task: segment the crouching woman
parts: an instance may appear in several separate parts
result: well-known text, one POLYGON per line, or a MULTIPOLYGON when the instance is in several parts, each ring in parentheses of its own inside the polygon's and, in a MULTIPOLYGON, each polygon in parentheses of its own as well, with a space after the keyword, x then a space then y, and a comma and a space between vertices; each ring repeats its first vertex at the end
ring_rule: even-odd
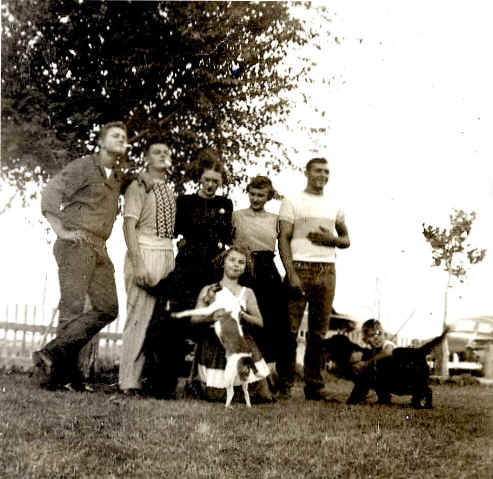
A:
MULTIPOLYGON (((218 283, 206 286, 200 292, 196 306, 198 308, 206 307, 216 300, 223 304, 227 303, 234 314, 238 315, 240 326, 249 351, 252 355, 255 371, 250 371, 247 383, 266 383, 262 379, 268 376, 270 372, 268 367, 252 337, 251 332, 253 328, 262 328, 263 322, 255 296, 251 289, 241 285, 240 279, 245 272, 249 261, 248 253, 241 248, 234 246, 219 257, 219 265, 223 271, 222 279, 218 283)), ((224 312, 220 310, 211 316, 193 316, 191 320, 195 330, 197 345, 192 375, 195 384, 199 384, 199 390, 203 398, 209 400, 224 400, 226 383, 225 373, 226 361, 226 352, 214 330, 213 324, 224 312)), ((252 402, 271 402, 272 398, 269 392, 257 387, 252 389, 252 402)))

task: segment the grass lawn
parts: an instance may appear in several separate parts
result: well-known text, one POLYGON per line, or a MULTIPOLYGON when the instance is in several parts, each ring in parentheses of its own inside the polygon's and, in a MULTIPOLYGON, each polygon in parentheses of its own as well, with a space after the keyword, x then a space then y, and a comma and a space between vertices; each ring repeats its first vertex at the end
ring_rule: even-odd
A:
POLYGON ((448 385, 433 386, 435 409, 415 411, 409 407, 409 398, 396 398, 392 406, 346 406, 343 402, 352 386, 345 381, 332 379, 330 385, 342 403, 324 404, 304 401, 300 384, 292 400, 269 405, 258 405, 249 410, 242 404, 235 404, 232 410, 225 411, 223 404, 192 400, 160 401, 152 399, 126 398, 97 391, 93 393, 51 392, 41 390, 32 385, 28 374, 0 374, 0 478, 201 478, 433 478, 493 478, 493 388, 482 386, 459 387, 448 385))

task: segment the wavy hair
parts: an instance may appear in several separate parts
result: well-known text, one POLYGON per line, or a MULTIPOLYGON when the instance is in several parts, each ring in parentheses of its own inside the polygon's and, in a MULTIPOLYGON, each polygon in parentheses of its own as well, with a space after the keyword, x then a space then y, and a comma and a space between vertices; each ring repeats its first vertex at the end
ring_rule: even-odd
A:
POLYGON ((223 184, 228 184, 228 175, 223 163, 220 158, 218 152, 209 148, 203 148, 205 149, 199 150, 194 161, 191 166, 191 178, 198 183, 206 170, 210 170, 215 171, 221 174, 223 184))
POLYGON ((274 196, 276 192, 274 188, 270 179, 266 176, 257 175, 251 179, 249 183, 246 188, 247 194, 250 190, 250 188, 263 189, 268 189, 268 200, 271 200, 274 196))

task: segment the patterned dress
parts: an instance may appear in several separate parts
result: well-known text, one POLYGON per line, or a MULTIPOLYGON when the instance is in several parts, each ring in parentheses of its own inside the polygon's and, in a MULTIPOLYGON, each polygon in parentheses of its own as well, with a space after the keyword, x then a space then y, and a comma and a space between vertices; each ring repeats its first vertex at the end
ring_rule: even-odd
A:
MULTIPOLYGON (((150 286, 154 286, 171 272, 174 266, 174 258, 172 240, 174 233, 175 216, 176 208, 173 192, 162 182, 157 182, 151 191, 146 193, 144 187, 135 181, 128 188, 125 195, 124 217, 137 219, 136 228, 140 251, 146 270, 150 286)), ((147 329, 153 313, 156 298, 137 285, 135 281, 134 266, 127 251, 124 268, 125 284, 127 295, 127 318, 123 334, 123 341, 119 372, 119 386, 121 390, 136 389, 143 389, 142 376, 145 360, 145 353, 143 345, 147 329)))

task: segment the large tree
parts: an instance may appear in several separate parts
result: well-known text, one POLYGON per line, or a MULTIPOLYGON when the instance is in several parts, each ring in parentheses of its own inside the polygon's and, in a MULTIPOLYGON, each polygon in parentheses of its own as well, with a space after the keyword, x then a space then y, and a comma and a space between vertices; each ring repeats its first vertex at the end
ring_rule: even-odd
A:
MULTIPOLYGON (((187 166, 198 149, 208 145, 219 150, 227 164, 247 162, 269 149, 274 141, 266 132, 268 127, 283 120, 289 112, 288 94, 309 71, 311 63, 300 53, 297 66, 284 63, 288 53, 312 40, 316 35, 292 16, 287 2, 164 2, 60 0, 6 0, 2 6, 2 176, 22 191, 29 181, 43 182, 69 161, 87 152, 94 143, 95 129, 106 122, 122 119, 127 123, 132 140, 131 159, 139 159, 145 134, 151 132, 165 134, 175 156, 173 178, 179 190, 188 178, 187 166)), ((283 155, 270 158, 270 166, 278 170, 283 155)))
MULTIPOLYGON (((448 317, 448 298, 449 290, 453 285, 454 278, 463 283, 467 273, 467 265, 477 264, 485 258, 486 250, 473 247, 470 243, 469 236, 476 217, 476 212, 467 213, 462 210, 455 210, 449 216, 450 224, 448 228, 441 228, 437 226, 423 224, 423 235, 432 248, 433 267, 438 267, 447 273, 444 294, 444 304, 443 325, 445 329, 448 317)), ((448 344, 446 339, 442 344, 438 359, 438 365, 437 372, 444 377, 448 377, 448 344)))

